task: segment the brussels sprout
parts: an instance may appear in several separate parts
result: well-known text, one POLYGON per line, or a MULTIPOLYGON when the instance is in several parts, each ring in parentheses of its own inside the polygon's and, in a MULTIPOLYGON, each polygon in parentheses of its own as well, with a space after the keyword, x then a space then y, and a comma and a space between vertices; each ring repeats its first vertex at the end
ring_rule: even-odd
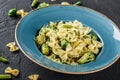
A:
POLYGON ((50 51, 50 50, 49 46, 45 43, 44 44, 43 43, 41 47, 41 51, 44 55, 48 55, 50 51))
POLYGON ((95 56, 92 52, 88 52, 84 54, 78 61, 78 63, 82 64, 93 61, 95 60, 95 56))
POLYGON ((16 14, 17 10, 14 8, 13 8, 9 10, 8 15, 8 16, 12 17, 17 15, 16 14))
POLYGON ((65 39, 64 38, 61 42, 61 46, 63 50, 66 50, 66 46, 67 46, 69 42, 65 39))

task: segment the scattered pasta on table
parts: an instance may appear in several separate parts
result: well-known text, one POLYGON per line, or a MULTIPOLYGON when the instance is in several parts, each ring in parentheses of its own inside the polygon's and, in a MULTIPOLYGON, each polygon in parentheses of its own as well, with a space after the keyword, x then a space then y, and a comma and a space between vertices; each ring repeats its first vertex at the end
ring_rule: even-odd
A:
POLYGON ((61 2, 61 5, 70 5, 70 3, 68 2, 61 2))
POLYGON ((11 42, 5 45, 8 47, 9 47, 10 51, 11 52, 15 52, 19 50, 20 49, 16 46, 15 42, 11 42))
POLYGON ((12 69, 11 67, 8 67, 5 69, 5 73, 11 74, 16 77, 17 76, 19 75, 19 70, 17 69, 12 69))
POLYGON ((31 74, 33 75, 29 75, 28 78, 30 80, 38 80, 39 78, 39 74, 31 74))
POLYGON ((28 14, 28 12, 26 12, 22 9, 21 9, 17 11, 17 15, 20 15, 22 18, 28 14))

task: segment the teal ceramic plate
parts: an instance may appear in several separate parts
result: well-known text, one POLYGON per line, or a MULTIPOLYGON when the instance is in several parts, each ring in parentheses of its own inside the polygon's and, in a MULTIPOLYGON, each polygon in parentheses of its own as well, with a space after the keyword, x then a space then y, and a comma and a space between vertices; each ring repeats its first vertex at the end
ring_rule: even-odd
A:
POLYGON ((55 6, 51 6, 44 8, 32 11, 26 16, 22 19, 21 19, 17 25, 15 32, 15 35, 16 41, 23 53, 30 59, 34 62, 41 66, 45 67, 45 68, 59 72, 71 74, 86 74, 96 72, 104 69, 110 66, 111 65, 119 58, 120 54, 120 32, 117 26, 109 19, 103 15, 95 11, 88 8, 75 6, 69 6, 53 5, 55 6), (98 34, 102 41, 104 45, 104 46, 94 62, 87 63, 87 64, 71 66, 71 65, 64 64, 60 64, 52 61, 46 58, 38 49, 35 44, 34 40, 36 33, 41 27, 42 25, 47 24, 51 21, 52 21, 56 22, 61 20, 68 21, 73 21, 76 19, 83 23, 84 24, 89 26, 98 34))

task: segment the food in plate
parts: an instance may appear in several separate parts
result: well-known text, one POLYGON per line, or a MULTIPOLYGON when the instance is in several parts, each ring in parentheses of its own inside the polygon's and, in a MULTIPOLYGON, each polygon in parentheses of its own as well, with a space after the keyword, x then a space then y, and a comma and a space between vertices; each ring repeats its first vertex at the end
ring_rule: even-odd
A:
POLYGON ((51 22, 47 25, 43 25, 42 27, 37 34, 37 36, 35 38, 35 42, 40 51, 50 59, 56 62, 61 63, 73 65, 82 64, 84 64, 95 60, 96 57, 99 53, 103 45, 103 44, 97 34, 89 27, 84 25, 80 22, 77 20, 72 21, 74 22, 70 21, 66 22, 62 21, 56 22, 51 22))

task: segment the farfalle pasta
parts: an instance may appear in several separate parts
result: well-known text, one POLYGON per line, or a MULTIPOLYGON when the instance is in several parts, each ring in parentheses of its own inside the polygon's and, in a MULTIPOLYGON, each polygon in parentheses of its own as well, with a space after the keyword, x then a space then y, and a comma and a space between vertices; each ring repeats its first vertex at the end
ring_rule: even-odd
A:
POLYGON ((8 47, 9 47, 10 51, 10 52, 14 52, 19 50, 19 49, 15 44, 15 42, 11 42, 5 45, 8 47))
POLYGON ((38 80, 39 78, 39 74, 31 74, 33 75, 29 75, 28 78, 30 80, 38 80))
POLYGON ((7 67, 5 70, 5 73, 12 74, 14 76, 18 76, 19 74, 19 70, 17 69, 12 69, 11 67, 7 67))
POLYGON ((89 62, 94 61, 96 56, 100 51, 103 46, 103 44, 100 40, 96 33, 93 30, 92 32, 92 28, 86 26, 82 24, 82 23, 77 20, 73 21, 65 22, 64 21, 60 21, 56 23, 55 22, 51 22, 47 25, 45 25, 41 28, 39 32, 35 38, 35 41, 37 45, 41 52, 45 55, 50 59, 56 62, 68 64, 73 65, 79 64, 83 64, 89 62), (88 57, 83 57, 86 56, 88 57), (84 59, 86 60, 83 60, 84 59))

